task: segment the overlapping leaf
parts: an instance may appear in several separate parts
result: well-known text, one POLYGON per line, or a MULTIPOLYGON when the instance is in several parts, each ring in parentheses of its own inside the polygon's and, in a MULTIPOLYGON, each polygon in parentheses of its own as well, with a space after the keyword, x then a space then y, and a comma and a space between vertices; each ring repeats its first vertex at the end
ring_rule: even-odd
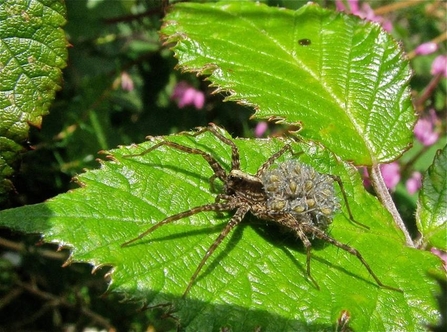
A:
POLYGON ((67 54, 66 47, 67 43, 63 31, 60 27, 65 23, 65 8, 63 1, 43 0, 7 0, 0 2, 0 201, 9 188, 6 178, 11 175, 19 152, 28 135, 29 125, 40 126, 42 116, 48 113, 48 109, 56 91, 60 88, 61 70, 66 64, 67 54))
POLYGON ((418 228, 422 235, 425 246, 426 245, 434 246, 440 249, 447 250, 447 147, 444 148, 438 152, 431 167, 427 171, 424 176, 421 193, 419 198, 416 219, 418 224, 418 228))
POLYGON ((408 87, 410 72, 409 65, 396 42, 376 24, 364 21, 352 16, 324 9, 314 4, 309 4, 296 11, 288 10, 247 2, 234 1, 225 3, 208 4, 186 3, 176 5, 166 18, 162 31, 168 43, 175 43, 173 48, 181 69, 207 75, 217 90, 230 93, 227 99, 252 106, 256 109, 256 117, 283 119, 287 123, 299 123, 303 126, 302 135, 322 143, 345 159, 352 160, 357 164, 375 164, 396 159, 407 149, 412 139, 412 130, 415 120, 408 87))

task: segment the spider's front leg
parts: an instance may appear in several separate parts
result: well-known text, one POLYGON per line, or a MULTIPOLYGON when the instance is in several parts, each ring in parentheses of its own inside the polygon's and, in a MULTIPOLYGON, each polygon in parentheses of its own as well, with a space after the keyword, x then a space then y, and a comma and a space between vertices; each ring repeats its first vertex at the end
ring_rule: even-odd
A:
POLYGON ((193 133, 194 134, 186 133, 186 134, 194 137, 202 134, 206 132, 210 132, 212 134, 221 141, 226 144, 230 146, 232 150, 232 163, 231 170, 240 170, 240 160, 239 151, 237 147, 233 141, 227 138, 221 134, 218 130, 218 126, 210 122, 209 126, 200 128, 197 132, 193 133))
POLYGON ((196 207, 191 209, 174 215, 166 218, 159 222, 154 225, 142 233, 138 236, 122 244, 121 247, 124 247, 144 237, 157 229, 162 226, 175 221, 194 215, 201 212, 212 211, 220 212, 232 210, 233 206, 228 203, 221 203, 215 202, 217 203, 208 204, 196 207))
POLYGON ((224 228, 219 235, 208 249, 192 276, 185 291, 184 290, 183 297, 187 295, 194 283, 198 275, 208 259, 229 233, 233 229, 242 221, 246 213, 250 210, 250 206, 246 205, 239 207, 231 219, 224 228))
POLYGON ((287 151, 291 151, 291 147, 290 144, 288 144, 284 146, 278 151, 268 158, 268 160, 263 163, 258 170, 256 174, 256 177, 260 178, 270 167, 271 165, 287 151))
MULTIPOLYGON (((186 153, 200 155, 205 159, 213 170, 214 174, 211 176, 210 181, 212 189, 214 190, 214 180, 218 178, 225 183, 227 178, 227 174, 225 170, 212 155, 199 149, 190 147, 174 142, 168 140, 164 140, 138 154, 126 155, 125 158, 142 156, 162 146, 167 146, 186 153)), ((221 134, 218 130, 216 125, 210 123, 210 126, 201 128, 196 132, 192 134, 188 133, 184 133, 184 134, 195 137, 209 131, 211 133, 222 142, 230 146, 232 150, 232 163, 231 170, 240 170, 240 158, 238 149, 234 142, 221 134)))
POLYGON ((199 155, 203 157, 208 163, 213 170, 214 174, 210 179, 210 181, 214 180, 217 176, 221 181, 225 182, 227 176, 226 172, 223 168, 214 157, 210 154, 199 149, 188 147, 168 140, 164 140, 147 149, 142 152, 137 154, 127 155, 123 156, 126 158, 134 157, 143 156, 152 151, 157 149, 162 146, 167 146, 186 153, 199 155))

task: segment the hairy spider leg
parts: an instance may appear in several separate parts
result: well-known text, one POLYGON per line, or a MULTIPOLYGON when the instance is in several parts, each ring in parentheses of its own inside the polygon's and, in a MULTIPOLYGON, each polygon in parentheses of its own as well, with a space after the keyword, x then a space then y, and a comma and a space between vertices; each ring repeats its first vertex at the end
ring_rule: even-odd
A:
POLYGON ((261 165, 256 174, 256 177, 261 177, 265 171, 267 171, 277 159, 281 157, 287 150, 291 151, 291 146, 288 144, 284 146, 278 151, 271 156, 261 165))
POLYGON ((159 222, 154 225, 138 236, 122 244, 121 247, 124 247, 144 237, 155 230, 164 225, 193 215, 201 212, 210 211, 218 211, 216 212, 228 211, 234 208, 234 206, 230 204, 226 203, 211 203, 213 204, 208 204, 196 207, 191 209, 174 215, 166 218, 159 222))
POLYGON ((307 274, 308 278, 312 281, 317 289, 320 290, 320 288, 318 284, 311 274, 310 262, 311 260, 311 249, 312 245, 306 234, 306 230, 303 228, 303 224, 298 221, 293 215, 289 214, 284 214, 282 218, 278 222, 279 224, 284 226, 296 232, 296 234, 303 244, 306 250, 306 262, 307 274))
POLYGON ((231 170, 240 170, 240 160, 239 151, 237 147, 233 141, 227 138, 220 133, 219 132, 216 125, 212 123, 210 123, 208 127, 203 127, 199 130, 193 134, 187 133, 187 135, 195 137, 205 132, 209 132, 211 133, 224 143, 230 146, 232 150, 232 163, 231 170))
POLYGON ((213 170, 214 174, 210 180, 216 177, 225 182, 227 177, 226 171, 222 167, 213 156, 207 153, 195 148, 187 147, 177 143, 169 141, 161 141, 150 148, 145 150, 139 154, 127 155, 123 157, 131 157, 142 156, 165 145, 178 150, 191 154, 201 155, 208 163, 213 170))
MULTIPOLYGON (((206 253, 197 267, 190 280, 186 289, 183 294, 183 297, 185 297, 193 285, 198 275, 208 259, 213 253, 223 240, 230 232, 233 229, 241 222, 246 214, 250 210, 250 206, 246 205, 239 207, 231 219, 212 244, 208 249, 206 253)), ((235 208, 235 206, 232 207, 235 208)))
POLYGON ((343 198, 345 202, 345 205, 349 215, 350 220, 354 223, 369 230, 371 228, 370 227, 366 225, 355 220, 352 213, 343 184, 339 176, 331 175, 327 175, 329 176, 335 181, 337 182, 340 188, 343 198))
MULTIPOLYGON (((216 239, 208 249, 191 277, 187 287, 183 294, 184 298, 190 290, 203 267, 208 259, 213 253, 232 229, 236 227, 243 219, 245 215, 250 209, 249 205, 239 207, 231 219, 216 239)), ((229 203, 216 203, 200 206, 169 217, 157 223, 137 237, 122 244, 121 247, 126 246, 142 238, 164 225, 190 216, 205 211, 214 211, 221 212, 235 209, 238 206, 230 201, 229 203)))
MULTIPOLYGON (((227 176, 226 172, 223 168, 214 157, 210 154, 203 151, 199 149, 188 147, 174 142, 168 141, 162 141, 147 149, 140 153, 137 154, 127 155, 123 157, 131 157, 142 156, 152 151, 157 149, 161 146, 165 145, 187 153, 201 155, 208 163, 215 173, 210 177, 210 181, 212 189, 214 190, 214 179, 218 178, 225 183, 227 176)), ((195 137, 202 134, 206 132, 210 132, 211 133, 224 143, 230 146, 232 150, 232 163, 231 170, 240 170, 240 161, 239 152, 237 147, 234 142, 224 136, 217 131, 217 127, 211 123, 210 126, 202 128, 193 134, 185 133, 190 136, 195 137)))
MULTIPOLYGON (((219 132, 216 125, 211 122, 208 127, 203 127, 194 133, 185 132, 185 134, 190 136, 195 137, 204 133, 209 132, 225 144, 229 145, 232 151, 231 164, 231 168, 230 172, 234 170, 240 170, 240 158, 239 151, 237 147, 233 141, 227 138, 220 133, 219 132)), ((211 186, 212 191, 215 191, 214 181, 218 176, 216 172, 210 177, 209 181, 211 186)), ((221 180, 225 182, 222 178, 221 180)))
MULTIPOLYGON (((311 262, 311 248, 312 246, 306 234, 310 234, 343 250, 356 257, 362 264, 380 287, 392 290, 394 291, 403 292, 401 289, 390 286, 383 284, 370 267, 359 251, 345 244, 340 242, 329 236, 323 231, 316 227, 309 224, 301 224, 295 222, 293 228, 296 232, 298 236, 303 243, 306 249, 306 257, 307 273, 308 277, 312 280, 318 289, 320 289, 316 281, 311 275, 310 260, 311 262)), ((293 223, 290 221, 286 221, 287 226, 293 223)), ((294 218, 290 214, 290 218, 294 218)))
POLYGON ((320 288, 317 282, 313 277, 311 274, 311 269, 310 265, 311 261, 311 251, 312 245, 302 228, 300 224, 295 230, 298 236, 303 243, 305 247, 306 251, 306 268, 307 274, 318 290, 320 290, 320 288))

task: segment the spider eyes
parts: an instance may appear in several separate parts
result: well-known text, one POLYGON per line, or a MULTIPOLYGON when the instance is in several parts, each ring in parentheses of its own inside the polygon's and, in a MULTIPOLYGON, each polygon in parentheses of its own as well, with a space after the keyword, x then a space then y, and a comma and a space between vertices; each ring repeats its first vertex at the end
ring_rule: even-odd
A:
POLYGON ((243 177, 231 175, 228 176, 228 181, 232 182, 230 183, 238 184, 243 182, 244 181, 243 177))

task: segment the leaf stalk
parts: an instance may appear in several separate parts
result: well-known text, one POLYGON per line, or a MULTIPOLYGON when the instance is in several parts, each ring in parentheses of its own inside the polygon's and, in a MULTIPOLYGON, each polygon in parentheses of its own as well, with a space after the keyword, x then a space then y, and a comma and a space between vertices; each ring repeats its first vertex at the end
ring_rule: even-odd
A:
POLYGON ((385 184, 384 180, 380 171, 380 165, 375 165, 367 169, 370 175, 371 183, 380 201, 385 207, 389 211, 393 218, 395 223, 398 227, 403 233, 405 237, 407 246, 411 247, 415 247, 414 243, 394 203, 388 189, 385 184))

